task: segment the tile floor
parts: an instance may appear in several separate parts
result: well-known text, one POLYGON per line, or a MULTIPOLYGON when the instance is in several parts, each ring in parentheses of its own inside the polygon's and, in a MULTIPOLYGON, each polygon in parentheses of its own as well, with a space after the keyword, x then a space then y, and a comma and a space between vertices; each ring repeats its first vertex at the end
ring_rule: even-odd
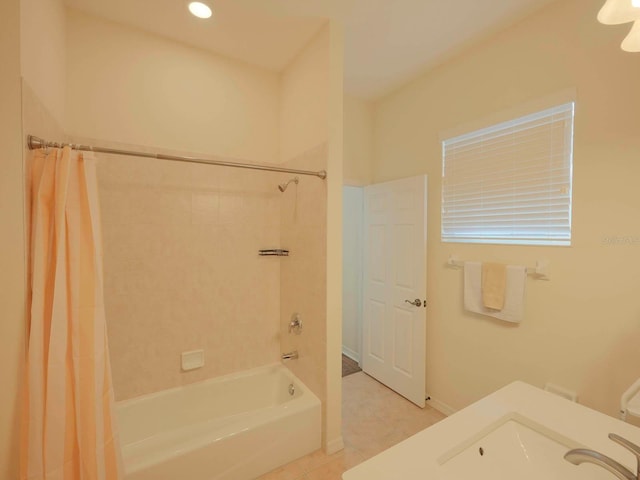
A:
POLYGON ((444 418, 444 415, 428 406, 422 410, 361 371, 343 378, 343 434, 345 449, 332 455, 327 455, 320 450, 262 476, 257 480, 340 480, 343 472, 435 423, 444 418))

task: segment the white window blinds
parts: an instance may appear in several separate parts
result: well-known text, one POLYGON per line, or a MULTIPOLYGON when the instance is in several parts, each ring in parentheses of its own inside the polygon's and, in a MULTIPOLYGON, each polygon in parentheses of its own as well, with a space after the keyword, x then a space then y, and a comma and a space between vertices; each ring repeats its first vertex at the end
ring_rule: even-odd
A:
POLYGON ((571 245, 571 205, 574 103, 572 102, 443 141, 442 216, 442 241, 449 242, 543 245, 571 245))

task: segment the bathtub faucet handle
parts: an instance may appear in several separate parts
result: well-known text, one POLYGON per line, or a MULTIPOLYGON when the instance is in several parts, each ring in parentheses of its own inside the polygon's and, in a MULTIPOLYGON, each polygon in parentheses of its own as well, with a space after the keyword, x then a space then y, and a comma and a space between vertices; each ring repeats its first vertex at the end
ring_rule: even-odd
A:
POLYGON ((291 319, 288 326, 288 332, 290 335, 293 331, 296 335, 300 335, 302 331, 302 321, 299 313, 293 313, 291 317, 291 319))

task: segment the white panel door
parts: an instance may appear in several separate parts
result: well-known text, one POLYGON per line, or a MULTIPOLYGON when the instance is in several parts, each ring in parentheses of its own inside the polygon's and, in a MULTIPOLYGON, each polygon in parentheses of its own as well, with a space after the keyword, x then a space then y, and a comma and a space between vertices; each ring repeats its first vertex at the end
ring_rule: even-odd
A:
POLYGON ((370 375, 421 407, 425 405, 426 266, 426 224, 427 176, 420 176, 365 187, 364 223, 364 248, 363 342, 361 360, 363 370, 370 375))

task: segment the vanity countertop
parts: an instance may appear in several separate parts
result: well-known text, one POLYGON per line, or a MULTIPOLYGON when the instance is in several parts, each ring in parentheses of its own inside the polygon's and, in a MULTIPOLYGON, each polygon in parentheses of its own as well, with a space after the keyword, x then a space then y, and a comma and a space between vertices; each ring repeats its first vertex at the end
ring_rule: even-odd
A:
MULTIPOLYGON (((562 459, 563 454, 571 448, 590 448, 611 457, 635 472, 635 457, 625 449, 607 438, 608 433, 615 433, 635 443, 640 445, 640 429, 624 422, 519 381, 501 389, 344 473, 343 480, 456 480, 460 476, 445 463, 455 457, 457 463, 464 461, 465 449, 477 449, 479 439, 487 438, 487 434, 511 419, 521 419, 525 425, 534 425, 531 436, 534 444, 542 445, 541 450, 533 449, 528 453, 526 442, 521 440, 517 431, 512 436, 522 457, 527 464, 540 464, 539 453, 552 450, 544 450, 546 442, 555 445, 552 462, 564 472, 557 472, 557 478, 567 478, 567 472, 573 477, 588 480, 616 478, 610 473, 593 465, 574 466, 562 459)), ((474 478, 484 479, 483 468, 473 468, 474 478)), ((512 463, 508 448, 504 448, 506 463, 512 463)), ((505 472, 521 466, 512 464, 507 466, 505 472)), ((496 468, 494 464, 492 476, 490 480, 501 480, 495 476, 496 468)), ((490 462, 470 457, 472 462, 490 462)), ((552 471, 546 478, 556 478, 556 474, 552 471)), ((522 479, 530 475, 517 475, 522 479)), ((546 458, 541 461, 548 467, 546 458)))

